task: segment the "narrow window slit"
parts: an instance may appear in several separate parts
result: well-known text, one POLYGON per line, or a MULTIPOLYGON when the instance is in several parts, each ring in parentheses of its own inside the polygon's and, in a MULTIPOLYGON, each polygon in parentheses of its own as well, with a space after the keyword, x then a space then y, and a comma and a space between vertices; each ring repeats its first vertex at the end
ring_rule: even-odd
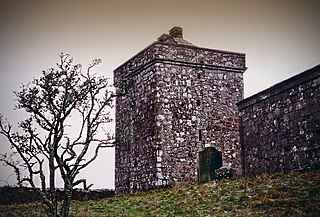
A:
POLYGON ((199 128, 198 133, 199 141, 202 141, 202 130, 200 129, 199 128))
POLYGON ((199 106, 201 105, 201 101, 199 99, 196 101, 196 105, 199 106))
POLYGON ((201 74, 199 72, 197 75, 198 79, 201 79, 201 74))

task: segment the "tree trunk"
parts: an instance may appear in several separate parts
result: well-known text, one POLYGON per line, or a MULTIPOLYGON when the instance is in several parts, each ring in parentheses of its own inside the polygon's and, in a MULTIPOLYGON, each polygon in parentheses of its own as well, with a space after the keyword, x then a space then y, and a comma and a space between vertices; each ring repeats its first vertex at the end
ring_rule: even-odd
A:
POLYGON ((72 195, 73 191, 73 188, 72 181, 68 180, 65 185, 65 192, 64 199, 60 212, 60 216, 63 217, 68 217, 70 208, 72 195))
POLYGON ((57 200, 56 196, 55 181, 55 171, 54 158, 55 154, 54 153, 54 149, 53 144, 50 148, 49 168, 50 172, 50 181, 49 179, 50 185, 50 201, 52 205, 53 210, 51 209, 49 210, 51 215, 54 217, 58 216, 57 215, 57 200))

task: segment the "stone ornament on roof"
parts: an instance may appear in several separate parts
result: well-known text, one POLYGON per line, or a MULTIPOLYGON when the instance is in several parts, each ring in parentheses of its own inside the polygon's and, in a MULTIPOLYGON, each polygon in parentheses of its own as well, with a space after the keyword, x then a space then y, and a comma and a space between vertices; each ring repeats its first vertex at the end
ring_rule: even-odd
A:
POLYGON ((180 27, 173 27, 169 32, 169 34, 162 34, 158 39, 158 41, 163 43, 170 44, 176 44, 183 45, 196 46, 191 43, 183 39, 183 29, 180 27))

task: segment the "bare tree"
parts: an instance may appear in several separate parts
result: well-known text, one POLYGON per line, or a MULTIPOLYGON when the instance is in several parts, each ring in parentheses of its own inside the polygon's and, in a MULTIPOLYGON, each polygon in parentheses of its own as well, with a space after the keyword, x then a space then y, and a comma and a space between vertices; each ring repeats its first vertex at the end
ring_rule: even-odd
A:
POLYGON ((0 114, 0 134, 6 137, 14 154, 19 156, 20 161, 14 161, 11 154, 0 156, 0 160, 13 168, 17 177, 18 184, 27 183, 38 192, 45 206, 49 216, 68 216, 72 194, 74 186, 83 183, 85 188, 88 188, 84 179, 77 179, 78 173, 96 159, 100 148, 114 146, 113 137, 110 133, 105 133, 102 139, 98 134, 105 124, 111 121, 109 110, 113 105, 114 94, 110 91, 107 79, 92 73, 91 69, 100 63, 101 59, 95 59, 84 73, 80 64, 75 64, 69 54, 59 54, 60 61, 55 68, 50 68, 44 71, 41 77, 22 87, 19 91, 15 92, 17 102, 16 107, 27 112, 28 118, 19 123, 20 132, 14 132, 11 124, 0 114), (56 176, 61 176, 64 184, 64 197, 61 203, 57 203, 56 190, 56 176), (82 123, 77 126, 72 126, 72 116, 82 123), (36 181, 40 181, 41 187, 37 188, 36 181), (93 155, 89 153, 91 148, 95 149, 93 155), (26 175, 22 175, 21 170, 27 170, 26 175), (44 167, 48 167, 48 176, 44 167))

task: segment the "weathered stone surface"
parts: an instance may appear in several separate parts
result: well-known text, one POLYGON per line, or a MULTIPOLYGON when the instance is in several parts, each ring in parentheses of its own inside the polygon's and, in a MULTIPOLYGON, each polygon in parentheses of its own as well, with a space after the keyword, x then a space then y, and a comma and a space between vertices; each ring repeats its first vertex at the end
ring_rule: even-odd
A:
POLYGON ((241 145, 243 149, 243 164, 244 174, 249 175, 257 175, 266 172, 272 173, 282 171, 303 170, 319 168, 320 162, 320 65, 315 67, 289 79, 273 86, 261 92, 238 103, 240 114, 240 127, 241 145))
POLYGON ((214 50, 192 46, 182 38, 182 32, 171 31, 171 35, 164 35, 160 37, 161 41, 155 42, 115 70, 115 85, 128 78, 135 80, 135 85, 128 95, 117 98, 116 107, 116 130, 117 136, 122 138, 116 147, 115 178, 116 193, 125 193, 153 188, 157 186, 172 185, 177 183, 196 182, 198 175, 198 153, 206 147, 213 147, 222 152, 223 167, 232 168, 239 174, 241 170, 241 150, 239 144, 238 121, 238 110, 235 103, 243 99, 243 74, 245 70, 245 54, 214 50))

